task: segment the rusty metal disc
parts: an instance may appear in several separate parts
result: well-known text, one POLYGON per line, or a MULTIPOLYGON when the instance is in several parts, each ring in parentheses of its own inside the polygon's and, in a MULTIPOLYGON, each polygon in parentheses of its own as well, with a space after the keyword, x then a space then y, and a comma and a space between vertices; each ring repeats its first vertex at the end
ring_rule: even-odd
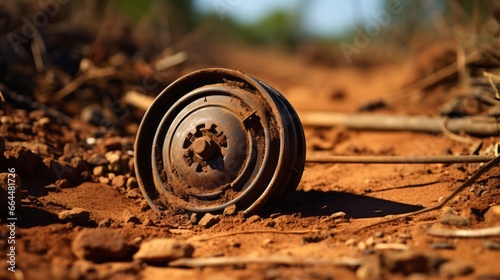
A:
POLYGON ((234 70, 213 68, 193 72, 179 79, 166 88, 155 100, 144 116, 139 128, 135 145, 135 167, 140 189, 151 207, 158 212, 169 206, 177 207, 196 212, 217 212, 233 204, 248 215, 265 206, 282 202, 295 190, 300 180, 305 162, 305 140, 302 126, 295 111, 285 98, 277 91, 261 81, 234 70))

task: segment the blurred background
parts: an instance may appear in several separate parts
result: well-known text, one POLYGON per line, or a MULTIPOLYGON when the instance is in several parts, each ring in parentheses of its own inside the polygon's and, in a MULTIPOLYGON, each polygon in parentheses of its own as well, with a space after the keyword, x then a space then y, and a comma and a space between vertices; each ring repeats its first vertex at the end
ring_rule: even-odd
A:
MULTIPOLYGON (((130 92, 153 97, 179 76, 200 68, 211 67, 227 67, 245 71, 268 82, 286 94, 299 109, 328 109, 330 104, 301 105, 302 95, 318 93, 328 95, 330 99, 342 99, 357 91, 392 91, 409 86, 449 65, 455 65, 451 74, 442 74, 436 82, 424 84, 418 90, 425 90, 447 80, 455 84, 470 85, 478 79, 489 86, 481 71, 499 67, 500 8, 496 1, 475 0, 463 1, 425 0, 417 1, 395 0, 364 0, 342 1, 318 0, 143 0, 89 0, 85 1, 57 0, 26 0, 18 1, 0 0, 0 81, 4 98, 22 107, 29 108, 43 104, 68 116, 76 116, 101 126, 104 120, 117 128, 124 120, 136 122, 141 118, 144 108, 126 98, 130 92), (369 69, 383 69, 388 65, 396 65, 399 73, 378 71, 385 81, 375 85, 358 79, 372 75, 369 69), (365 69, 354 76, 349 76, 351 69, 365 69), (387 79, 388 75, 403 76, 396 79, 387 79)), ((366 105, 377 105, 378 101, 356 102, 354 94, 351 111, 366 105)))

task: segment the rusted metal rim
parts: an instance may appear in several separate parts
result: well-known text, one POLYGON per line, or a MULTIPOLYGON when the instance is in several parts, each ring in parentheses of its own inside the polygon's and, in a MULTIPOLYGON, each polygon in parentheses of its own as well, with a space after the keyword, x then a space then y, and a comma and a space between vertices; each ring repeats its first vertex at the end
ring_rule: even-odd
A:
POLYGON ((155 100, 145 114, 139 128, 135 145, 135 167, 140 189, 151 207, 158 212, 168 206, 178 207, 195 212, 217 212, 232 204, 247 214, 255 212, 263 207, 285 201, 295 190, 301 178, 305 162, 305 140, 302 125, 294 109, 280 93, 268 85, 239 71, 215 68, 193 72, 179 79, 166 88, 155 100))

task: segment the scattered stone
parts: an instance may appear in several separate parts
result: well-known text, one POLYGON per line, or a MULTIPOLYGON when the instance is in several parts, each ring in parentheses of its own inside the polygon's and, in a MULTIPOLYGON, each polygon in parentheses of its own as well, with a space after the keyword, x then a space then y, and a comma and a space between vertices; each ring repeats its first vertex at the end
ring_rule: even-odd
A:
POLYGON ((138 188, 138 186, 137 179, 134 177, 129 177, 127 180, 126 184, 126 188, 129 190, 138 188))
POLYGON ((117 172, 121 173, 122 172, 121 161, 122 152, 120 151, 110 151, 105 154, 105 158, 108 160, 109 164, 108 163, 109 170, 113 172, 117 172))
POLYGON ((20 146, 15 146, 14 148, 3 153, 9 168, 15 168, 17 174, 23 174, 23 176, 35 175, 42 163, 42 160, 40 156, 34 153, 30 150, 24 147, 20 146))
POLYGON ((114 221, 110 218, 106 218, 102 220, 98 223, 98 227, 101 228, 107 228, 111 227, 111 226, 113 222, 114 221))
POLYGON ((266 222, 265 220, 264 226, 267 227, 271 227, 271 228, 275 226, 276 225, 276 221, 272 220, 267 220, 266 222))
POLYGON ((109 162, 106 158, 101 155, 97 155, 87 160, 87 163, 94 166, 106 166, 110 163, 109 162))
POLYGON ((330 218, 332 218, 334 220, 345 220, 346 218, 346 213, 344 212, 337 212, 332 214, 331 213, 330 218))
POLYGON ((74 209, 62 211, 58 213, 58 218, 63 222, 71 222, 75 224, 82 225, 86 224, 89 221, 90 217, 90 211, 87 210, 82 208, 72 208, 74 209))
POLYGON ((43 171, 40 171, 45 178, 51 180, 67 179, 71 182, 79 182, 79 175, 77 171, 68 162, 55 160, 51 158, 43 158, 43 164, 45 167, 43 171))
POLYGON ((197 223, 197 215, 196 213, 192 213, 190 217, 190 222, 193 226, 194 225, 197 223))
POLYGON ((352 238, 347 240, 343 243, 347 246, 356 246, 357 242, 354 238, 352 238))
POLYGON ((363 260, 360 266, 356 271, 356 276, 360 279, 370 279, 368 280, 377 279, 382 279, 382 269, 380 259, 378 256, 371 256, 373 257, 368 257, 363 260))
POLYGON ((110 183, 110 179, 106 177, 99 177, 99 183, 109 185, 110 183))
POLYGON ((216 224, 220 221, 220 216, 218 215, 213 215, 209 213, 206 213, 200 220, 198 223, 201 226, 207 228, 209 228, 216 224))
POLYGON ((36 122, 40 127, 44 129, 48 129, 50 125, 51 122, 49 118, 47 117, 43 117, 41 118, 36 122))
POLYGON ((56 187, 59 189, 68 188, 70 185, 69 181, 66 179, 60 179, 55 182, 56 187))
POLYGON ((277 212, 278 213, 274 213, 270 214, 270 218, 273 219, 278 217, 282 215, 281 213, 277 212))
POLYGON ((181 258, 187 257, 191 257, 194 251, 194 248, 191 244, 184 241, 173 239, 161 238, 163 239, 153 239, 142 243, 137 253, 133 257, 134 260, 140 260, 146 262, 156 263, 161 262, 165 262, 181 258))
POLYGON ((443 264, 439 267, 439 274, 441 277, 448 278, 463 276, 471 273, 475 270, 474 269, 471 265, 464 263, 460 261, 451 261, 443 264))
POLYGON ((488 210, 484 215, 485 222, 490 226, 499 226, 500 224, 500 205, 494 205, 496 206, 491 206, 488 210))
MULTIPOLYGON (((263 240, 263 244, 266 245, 274 243, 273 239, 269 238, 267 238, 263 240)), ((233 244, 233 246, 233 247, 237 247, 235 246, 234 245, 236 245, 237 244, 240 248, 241 246, 241 244, 240 243, 237 243, 233 244)))
POLYGON ((303 244, 304 243, 317 243, 327 238, 327 236, 323 234, 313 234, 311 235, 306 235, 302 237, 303 244))
POLYGON ((86 162, 80 157, 72 157, 70 161, 70 165, 79 173, 81 173, 89 170, 89 168, 86 162))
POLYGON ((399 272, 408 275, 414 273, 429 273, 436 270, 440 264, 444 262, 438 255, 409 250, 404 251, 386 252, 382 254, 382 261, 385 267, 387 267, 390 271, 395 272, 399 272))
POLYGON ((486 249, 493 250, 500 250, 500 242, 489 240, 485 240, 483 243, 483 247, 486 249))
POLYGON ((95 229, 85 229, 80 232, 73 241, 72 246, 72 251, 75 256, 80 259, 90 260, 96 262, 118 261, 126 259, 129 255, 129 249, 123 236, 119 231, 110 229, 100 228, 95 229))
POLYGON ((374 245, 375 244, 375 240, 374 237, 369 237, 365 242, 368 247, 370 247, 374 245))
POLYGON ((112 181, 116 176, 116 174, 114 173, 108 173, 108 176, 107 176, 110 181, 112 182, 112 181))
POLYGON ((237 213, 236 209, 236 205, 234 204, 232 204, 228 206, 224 209, 223 214, 225 216, 233 216, 237 213))
POLYGON ((132 213, 129 209, 125 209, 123 212, 122 217, 124 223, 128 223, 141 224, 141 222, 137 217, 137 216, 132 213))
POLYGON ((112 186, 120 189, 124 188, 126 184, 126 177, 122 175, 119 175, 112 179, 112 186))
POLYGON ((455 246, 452 244, 443 242, 439 242, 437 243, 433 243, 429 246, 433 249, 442 249, 451 250, 455 249, 455 246))
POLYGON ((79 148, 76 144, 70 143, 66 143, 64 146, 63 150, 63 154, 64 158, 68 161, 70 161, 71 158, 78 157, 83 157, 84 153, 83 149, 79 148))
POLYGON ((259 216, 257 215, 253 215, 247 219, 247 222, 250 223, 255 223, 260 221, 263 219, 259 216))
POLYGON ((466 216, 457 215, 450 211, 448 211, 441 216, 440 221, 443 224, 457 226, 469 226, 470 224, 470 217, 466 216))
POLYGON ((93 175, 98 176, 104 176, 107 171, 107 168, 104 166, 97 166, 93 168, 93 175))
POLYGON ((147 218, 143 221, 142 225, 145 226, 152 226, 156 225, 154 223, 154 221, 150 220, 152 219, 147 218))

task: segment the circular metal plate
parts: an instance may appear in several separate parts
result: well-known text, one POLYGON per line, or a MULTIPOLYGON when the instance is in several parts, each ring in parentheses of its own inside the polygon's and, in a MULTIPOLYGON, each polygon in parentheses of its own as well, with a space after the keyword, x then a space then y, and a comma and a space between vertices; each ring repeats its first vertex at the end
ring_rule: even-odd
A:
POLYGON ((196 212, 217 212, 232 204, 247 214, 252 213, 265 206, 282 202, 294 192, 301 178, 305 161, 305 140, 302 126, 294 109, 280 93, 266 84, 241 72, 227 69, 212 68, 194 72, 179 79, 166 88, 155 100, 144 116, 138 131, 135 147, 135 168, 140 188, 152 209, 159 212, 166 207, 177 207, 196 212))

